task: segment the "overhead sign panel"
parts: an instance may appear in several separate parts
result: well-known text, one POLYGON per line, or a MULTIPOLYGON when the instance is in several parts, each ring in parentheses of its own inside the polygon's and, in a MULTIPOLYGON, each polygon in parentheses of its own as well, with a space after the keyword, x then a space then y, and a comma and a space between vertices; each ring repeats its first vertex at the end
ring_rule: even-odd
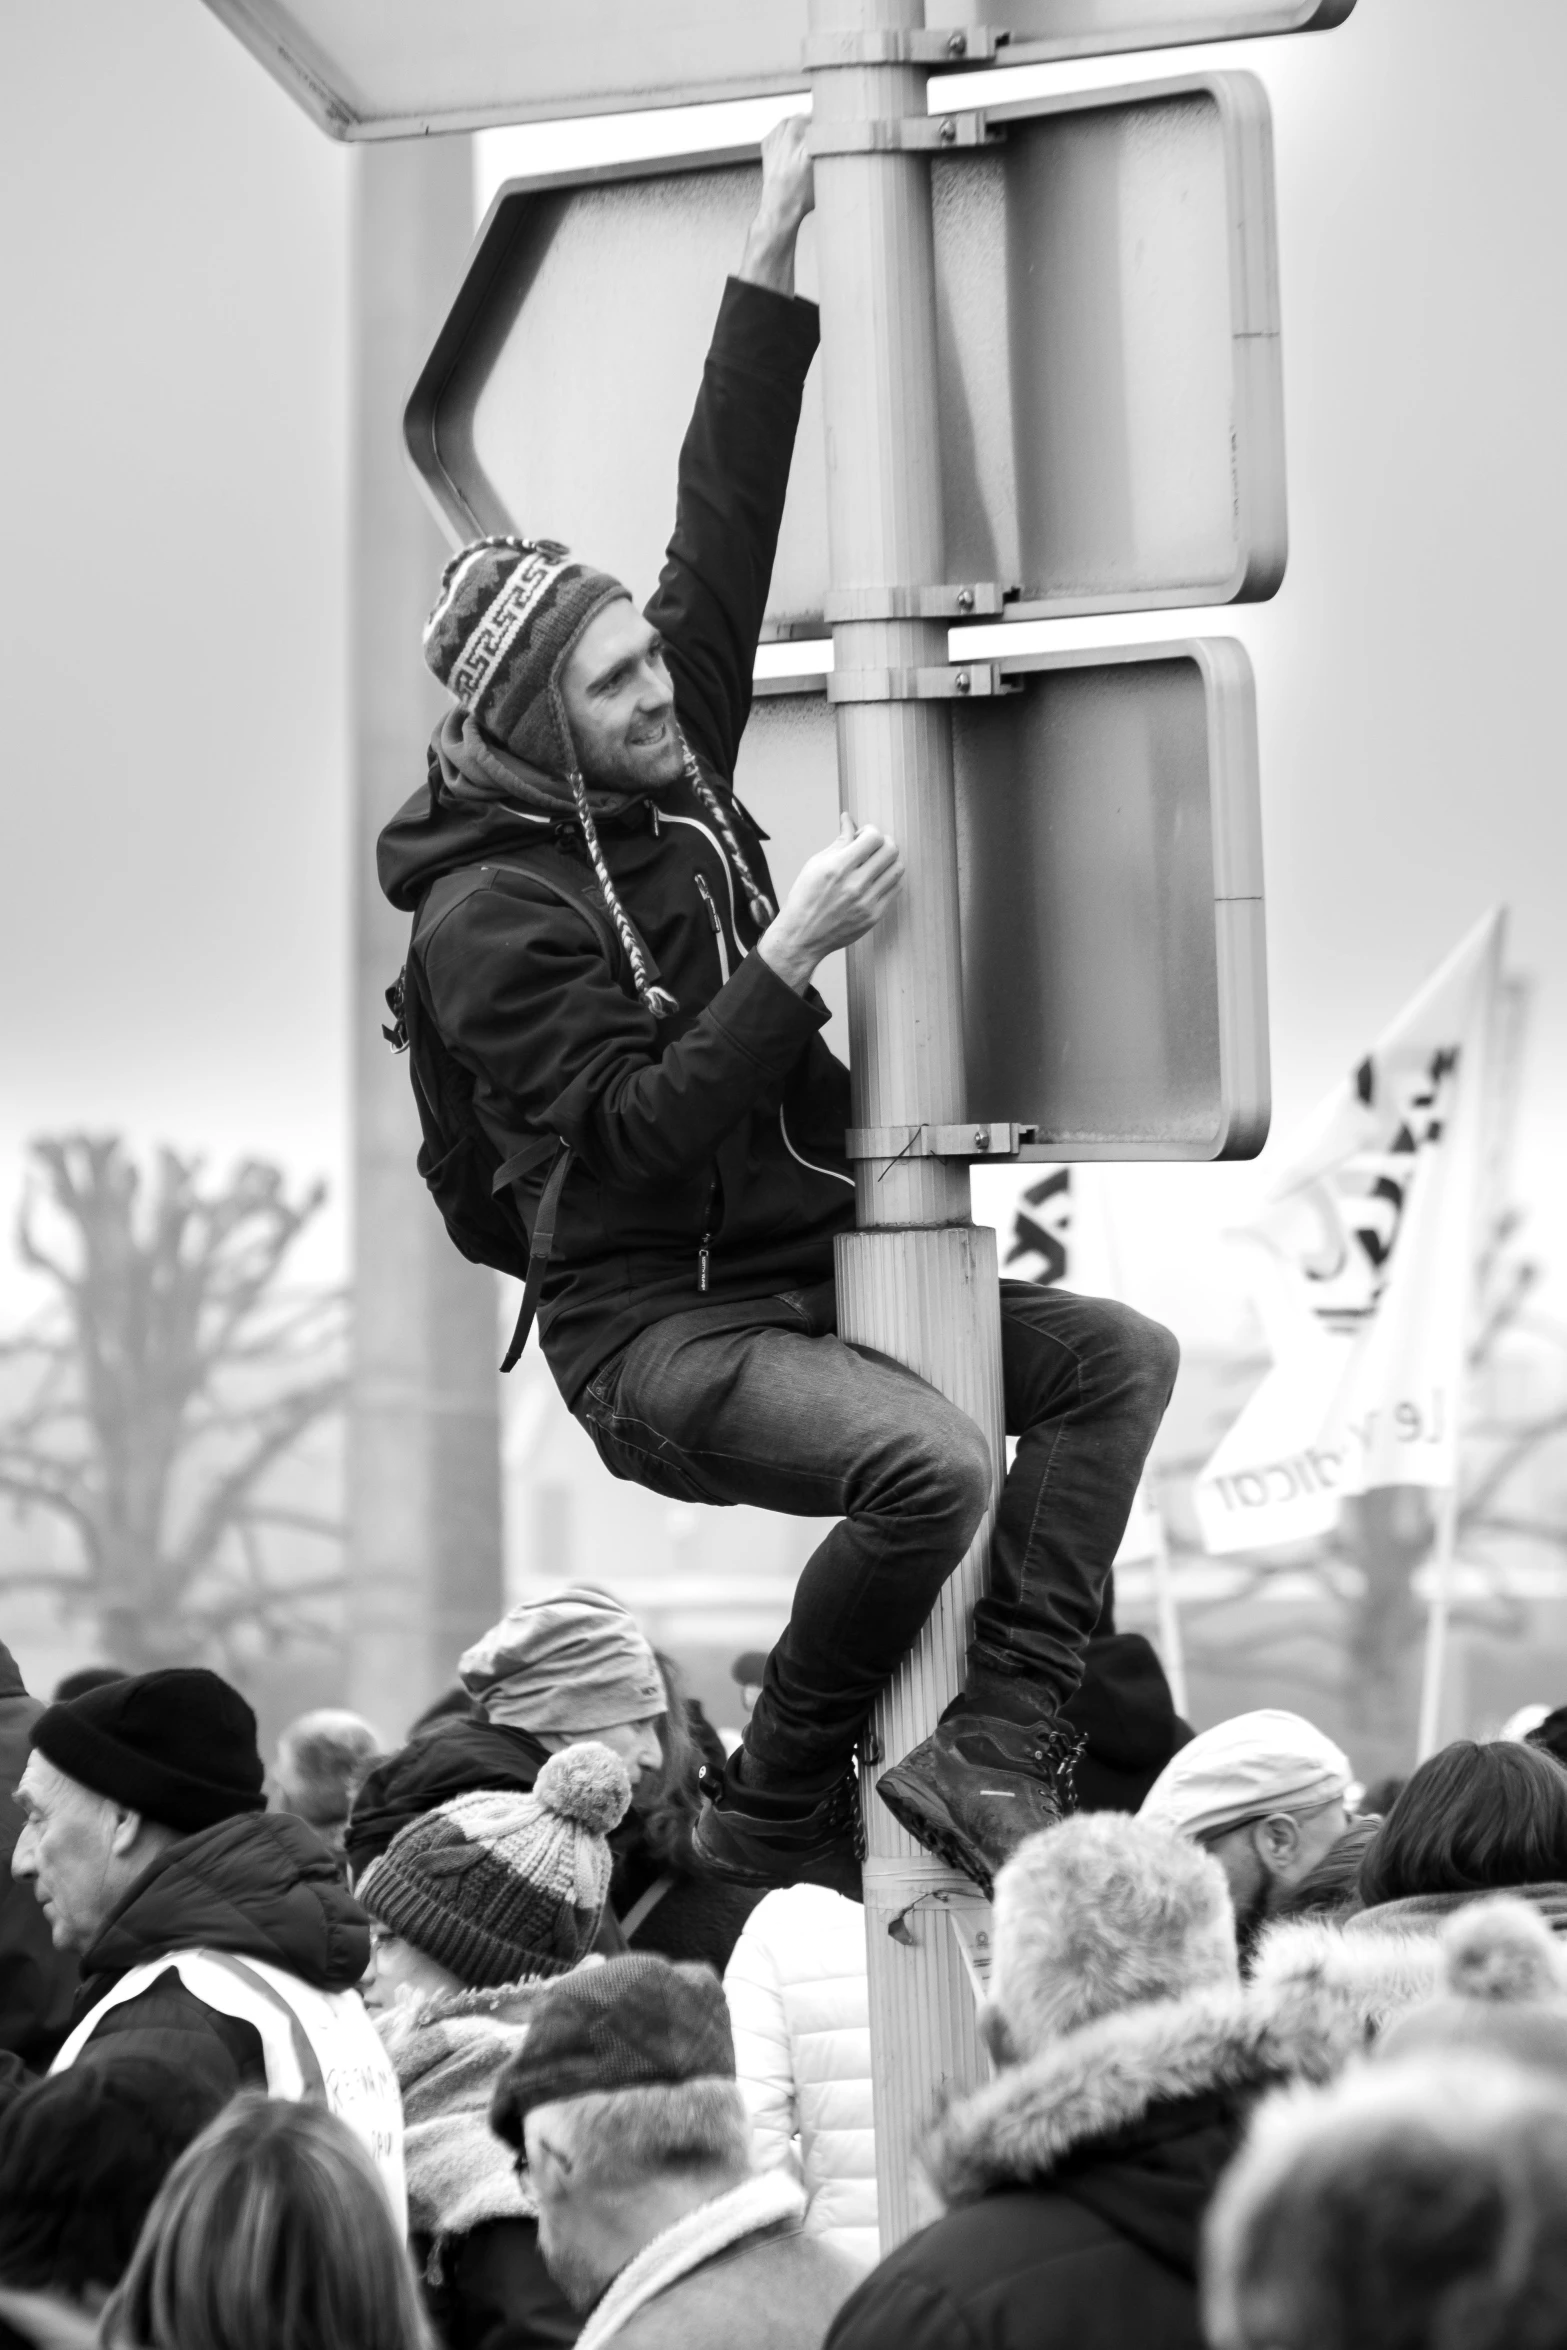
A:
POLYGON ((985 0, 979 14, 985 23, 1008 34, 1007 62, 1041 62, 1069 57, 1333 28, 1349 17, 1356 0, 1215 0, 1205 7, 1200 0, 1092 0, 1086 6, 1061 6, 1057 0, 985 0))
MULTIPOLYGON (((1253 1157, 1267 1136, 1270 1094, 1256 722, 1251 669, 1242 646, 1224 639, 1009 658, 1001 665, 1022 691, 953 705, 970 1118, 1035 1126, 1037 1154, 1063 1160, 1200 1160, 1253 1157)), ((736 789, 772 837, 769 858, 781 890, 837 822, 835 725, 824 694, 786 694, 758 701, 743 743, 736 789)), ((841 1015, 842 972, 829 968, 822 991, 841 1015)))
MULTIPOLYGON (((573 0, 569 7, 538 0, 206 0, 215 13, 331 136, 347 139, 384 137, 803 90, 808 0, 573 0)), ((956 35, 983 26, 1007 37, 1019 62, 1321 28, 1343 21, 1354 0, 928 0, 927 23, 956 35)))
MULTIPOLYGON (((999 585, 1015 618, 1263 598, 1277 588, 1287 551, 1271 129, 1265 93, 1252 75, 1213 74, 985 110, 997 143, 943 153, 932 166, 942 447, 949 579, 999 585)), ((489 530, 554 535, 649 592, 669 533, 675 463, 724 277, 739 255, 760 182, 748 151, 508 182, 484 222, 458 299, 409 402, 408 449, 455 541, 489 530)), ((819 630, 829 574, 819 370, 808 386, 767 625, 774 636, 819 630)), ((807 242, 800 290, 812 291, 807 242)))

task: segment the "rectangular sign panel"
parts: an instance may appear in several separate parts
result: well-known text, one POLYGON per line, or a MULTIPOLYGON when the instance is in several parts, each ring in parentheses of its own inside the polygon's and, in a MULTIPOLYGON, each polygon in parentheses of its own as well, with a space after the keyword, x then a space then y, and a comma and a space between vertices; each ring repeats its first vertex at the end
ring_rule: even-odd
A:
POLYGON ((1027 673, 1024 693, 963 707, 954 723, 970 1116, 1035 1123, 1040 1143, 1059 1159, 1210 1159, 1254 1157, 1267 1137, 1270 1098, 1256 721, 1250 663, 1237 642, 1217 639, 1007 661, 1009 673, 1027 673))
MULTIPOLYGON (((215 13, 331 136, 350 139, 393 136, 803 90, 808 0, 534 0, 206 0, 215 13)), ((1019 62, 1325 27, 1343 20, 1354 0, 992 0, 928 0, 927 22, 938 31, 986 25, 1009 35, 1019 62)))
MULTIPOLYGON (((1264 92, 1253 76, 1218 74, 987 109, 1001 142, 940 156, 931 167, 948 583, 995 582, 1016 618, 1262 598, 1278 587, 1287 545, 1270 121, 1264 92)), ((454 540, 494 531, 553 536, 650 593, 671 522, 675 463, 724 278, 739 256, 760 180, 748 151, 507 183, 483 225, 459 296, 409 402, 408 449, 454 540)), ((768 620, 773 636, 817 631, 829 577, 820 370, 808 385, 768 620)), ((812 292, 810 223, 801 252, 800 291, 812 292)))
MULTIPOLYGON (((1256 728, 1250 664, 1233 640, 1186 640, 1152 646, 1007 659, 1022 692, 953 706, 970 1118, 1035 1125, 1038 1154, 1065 1161, 1250 1158, 1263 1146, 1269 1123, 1269 1060, 1256 728)), ((780 891, 836 827, 836 727, 821 693, 759 700, 743 743, 736 788, 771 837, 769 859, 780 891)), ((835 1015, 828 1041, 846 1057, 842 958, 834 958, 817 980, 835 1015)))

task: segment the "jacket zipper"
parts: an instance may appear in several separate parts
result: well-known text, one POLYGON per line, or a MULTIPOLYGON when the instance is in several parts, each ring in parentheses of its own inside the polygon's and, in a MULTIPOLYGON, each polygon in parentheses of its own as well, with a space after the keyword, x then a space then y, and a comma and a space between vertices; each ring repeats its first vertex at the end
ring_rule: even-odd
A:
POLYGON ((715 1166, 710 1178, 703 1213, 703 1228, 697 1256, 697 1292, 704 1295, 709 1291, 712 1242, 712 1230, 713 1212, 718 1190, 718 1174, 715 1166))
POLYGON ((664 823, 684 826, 699 833, 709 842, 724 876, 729 905, 731 931, 738 942, 739 934, 733 875, 727 855, 720 842, 707 825, 693 818, 680 816, 667 809, 664 814, 664 823))
POLYGON ((695 876, 695 884, 705 906, 714 935, 719 959, 722 980, 726 985, 731 974, 728 949, 719 913, 706 879, 698 871, 695 876))

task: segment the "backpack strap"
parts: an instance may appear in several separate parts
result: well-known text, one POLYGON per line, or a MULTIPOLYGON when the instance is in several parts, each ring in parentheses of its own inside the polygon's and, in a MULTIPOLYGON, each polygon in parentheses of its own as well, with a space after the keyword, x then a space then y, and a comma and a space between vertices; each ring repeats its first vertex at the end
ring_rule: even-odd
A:
MULTIPOLYGON (((538 880, 551 894, 566 902, 586 918, 599 937, 612 969, 619 972, 625 960, 625 951, 596 875, 590 869, 585 875, 580 865, 559 849, 541 842, 514 862, 497 858, 489 861, 491 869, 538 880)), ((622 910, 652 983, 656 985, 661 974, 646 940, 623 906, 622 910)))
POLYGON ((534 1320, 547 1267, 552 1253, 559 1202, 574 1155, 572 1146, 549 1134, 503 1162, 492 1181, 492 1194, 497 1195, 520 1180, 554 1150, 557 1155, 540 1197, 531 1239, 527 1272, 516 1325, 500 1370, 509 1373, 521 1355, 534 1320))

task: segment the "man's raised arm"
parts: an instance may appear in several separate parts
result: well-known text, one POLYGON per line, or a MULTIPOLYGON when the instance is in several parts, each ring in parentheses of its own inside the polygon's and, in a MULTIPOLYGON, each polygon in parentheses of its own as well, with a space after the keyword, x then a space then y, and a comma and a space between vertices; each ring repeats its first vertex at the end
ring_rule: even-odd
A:
POLYGON ((750 706, 755 652, 766 605, 806 375, 818 341, 817 310, 793 295, 795 245, 801 223, 814 202, 805 117, 789 117, 763 142, 763 193, 737 275, 727 281, 693 416, 680 456, 675 530, 647 617, 663 638, 681 723, 693 745, 724 777, 730 778, 750 706))

